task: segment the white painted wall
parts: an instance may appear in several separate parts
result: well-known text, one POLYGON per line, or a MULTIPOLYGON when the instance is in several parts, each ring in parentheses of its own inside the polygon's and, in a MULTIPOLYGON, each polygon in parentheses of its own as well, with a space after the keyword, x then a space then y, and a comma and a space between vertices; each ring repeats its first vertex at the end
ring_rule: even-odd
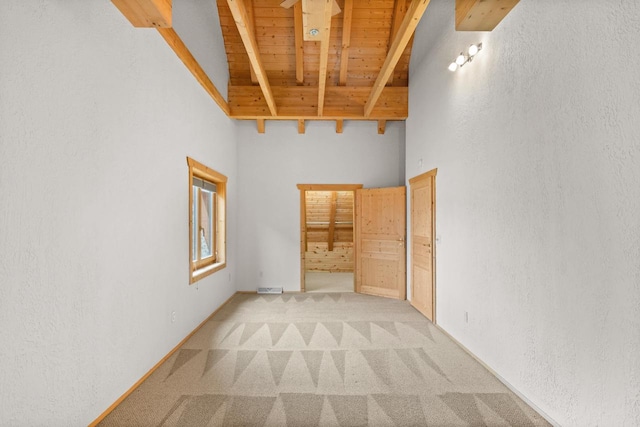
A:
POLYGON ((134 29, 110 2, 77 0, 49 1, 3 0, 0 7, 0 425, 85 425, 92 421, 235 291, 235 273, 237 186, 235 128, 203 90, 155 30, 134 29), (228 268, 192 286, 188 286, 188 155, 229 176, 228 268), (169 314, 175 309, 178 318, 172 325, 169 314))
POLYGON ((224 98, 227 100, 229 75, 229 71, 224 43, 218 12, 216 0, 173 0, 172 7, 173 18, 172 23, 173 27, 210 79, 224 98))
POLYGON ((385 135, 378 135, 376 122, 345 122, 343 134, 335 134, 335 122, 307 122, 306 134, 298 135, 296 122, 266 122, 266 134, 258 134, 255 122, 239 122, 237 132, 238 143, 239 205, 239 252, 241 256, 242 268, 238 271, 237 290, 255 290, 258 286, 283 287, 285 291, 300 291, 300 192, 295 185, 302 183, 341 184, 362 184, 366 187, 383 187, 403 185, 404 177, 404 122, 388 122, 385 135))
POLYGON ((523 0, 492 33, 454 33, 452 2, 445 0, 433 0, 416 35, 414 58, 425 58, 413 63, 410 84, 410 117, 407 123, 406 178, 419 174, 418 159, 424 159, 423 172, 437 166, 437 233, 442 238, 437 247, 437 314, 440 325, 556 421, 565 426, 640 426, 640 125, 640 57, 633 52, 640 43, 640 3, 632 1, 585 1, 523 0), (475 61, 454 74, 447 70, 447 66, 462 49, 479 40, 486 45, 475 61), (444 32, 435 36, 432 32, 444 19, 444 32), (463 322, 463 311, 469 312, 469 324, 463 322))

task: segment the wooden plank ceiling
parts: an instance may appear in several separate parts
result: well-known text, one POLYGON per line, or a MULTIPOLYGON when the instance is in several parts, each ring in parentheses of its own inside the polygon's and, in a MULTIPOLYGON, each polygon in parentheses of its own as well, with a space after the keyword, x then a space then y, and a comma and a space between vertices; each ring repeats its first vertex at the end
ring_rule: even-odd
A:
MULTIPOLYGON (((431 0, 217 0, 229 71, 228 99, 226 101, 172 27, 172 0, 111 0, 135 27, 155 27, 211 97, 230 118, 256 121, 258 132, 264 133, 266 120, 296 120, 299 133, 305 133, 305 120, 335 120, 337 133, 342 133, 344 120, 368 120, 377 122, 378 133, 384 133, 387 120, 405 120, 408 115, 408 71, 414 32, 431 0)), ((512 10, 519 0, 455 0, 456 29, 460 31, 490 31, 512 10)))
POLYGON ((404 120, 408 115, 408 73, 414 30, 428 4, 428 0, 301 0, 292 5, 290 0, 281 6, 282 0, 217 0, 218 9, 229 69, 228 104, 231 118, 257 120, 259 131, 264 131, 264 120, 297 120, 299 132, 304 133, 304 120, 336 120, 336 132, 341 132, 344 120, 371 120, 377 122, 379 132, 383 134, 386 120, 404 120), (317 30, 318 35, 303 23, 308 21, 317 30))

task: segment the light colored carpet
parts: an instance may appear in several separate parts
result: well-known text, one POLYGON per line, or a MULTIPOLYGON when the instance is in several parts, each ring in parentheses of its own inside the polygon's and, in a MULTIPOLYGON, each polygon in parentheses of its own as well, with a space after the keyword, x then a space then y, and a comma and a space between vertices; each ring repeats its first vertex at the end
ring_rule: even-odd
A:
POLYGON ((506 426, 535 426, 548 425, 544 419, 529 407, 406 302, 351 293, 314 294, 238 295, 205 325, 110 414, 100 426, 346 426, 506 426))
POLYGON ((305 272, 305 290, 307 293, 326 292, 353 292, 354 288, 354 279, 353 272, 339 272, 335 273, 323 272, 305 272))

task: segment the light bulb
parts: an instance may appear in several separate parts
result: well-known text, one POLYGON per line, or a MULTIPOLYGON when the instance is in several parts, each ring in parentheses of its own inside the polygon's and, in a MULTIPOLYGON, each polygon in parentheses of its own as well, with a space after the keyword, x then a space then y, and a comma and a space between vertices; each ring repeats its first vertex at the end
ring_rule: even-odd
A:
POLYGON ((456 59, 455 61, 458 66, 462 66, 466 61, 466 57, 461 53, 460 54, 456 59))
POLYGON ((477 45, 473 44, 469 46, 468 51, 469 56, 473 57, 474 56, 478 53, 479 50, 477 45))
POLYGON ((457 70, 458 66, 456 63, 457 62, 452 62, 448 67, 448 68, 451 72, 455 72, 457 70))

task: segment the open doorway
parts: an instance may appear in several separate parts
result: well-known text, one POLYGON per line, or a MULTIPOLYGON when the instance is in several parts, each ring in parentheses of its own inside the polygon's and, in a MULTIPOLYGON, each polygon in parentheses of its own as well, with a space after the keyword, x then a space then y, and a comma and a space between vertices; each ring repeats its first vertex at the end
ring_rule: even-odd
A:
POLYGON ((300 193, 301 237, 301 292, 354 292, 354 202, 355 190, 362 188, 362 185, 336 184, 323 185, 319 184, 299 184, 300 193))

